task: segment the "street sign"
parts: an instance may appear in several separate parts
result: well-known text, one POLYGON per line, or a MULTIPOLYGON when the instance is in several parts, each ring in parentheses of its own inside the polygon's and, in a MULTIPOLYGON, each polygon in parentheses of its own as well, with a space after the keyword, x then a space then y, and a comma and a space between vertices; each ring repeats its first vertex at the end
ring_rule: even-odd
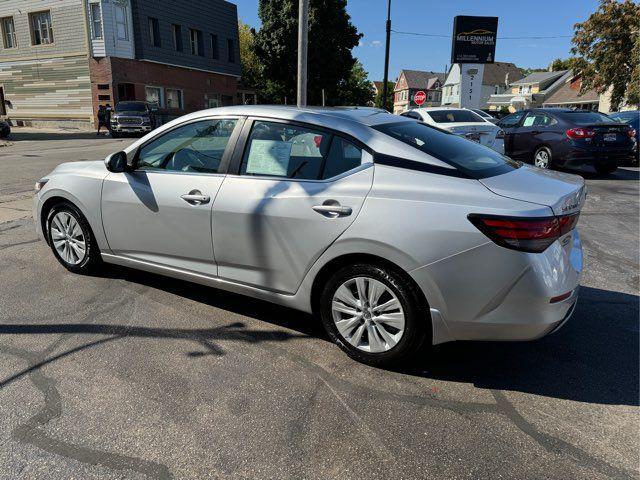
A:
POLYGON ((414 98, 413 99, 415 104, 419 106, 420 106, 425 103, 426 99, 426 93, 423 91, 419 91, 414 94, 414 98))
POLYGON ((468 63, 479 64, 494 63, 498 22, 498 17, 456 16, 454 20, 452 46, 451 63, 468 63))

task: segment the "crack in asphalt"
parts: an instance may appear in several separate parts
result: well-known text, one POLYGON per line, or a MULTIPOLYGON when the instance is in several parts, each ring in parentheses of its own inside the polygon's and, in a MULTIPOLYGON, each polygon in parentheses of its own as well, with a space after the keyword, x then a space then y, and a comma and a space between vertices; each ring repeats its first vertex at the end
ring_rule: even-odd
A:
MULTIPOLYGON (((15 427, 12 432, 12 438, 22 444, 30 444, 47 452, 89 465, 100 466, 114 470, 126 470, 135 471, 153 479, 168 480, 174 478, 168 467, 160 463, 136 457, 88 448, 49 436, 42 428, 51 421, 61 417, 63 407, 61 395, 56 386, 55 380, 44 375, 42 367, 59 359, 101 344, 116 340, 122 336, 116 335, 84 344, 50 358, 46 358, 64 343, 75 337, 62 334, 48 347, 41 351, 36 352, 4 345, 0 345, 0 352, 14 356, 26 362, 28 367, 0 383, 0 389, 26 375, 33 384, 44 396, 44 407, 25 422, 15 427)), ((107 314, 133 301, 134 297, 130 295, 121 300, 105 304, 103 308, 88 314, 84 320, 91 321, 102 315, 107 314)), ((104 290, 100 296, 105 295, 104 290)))

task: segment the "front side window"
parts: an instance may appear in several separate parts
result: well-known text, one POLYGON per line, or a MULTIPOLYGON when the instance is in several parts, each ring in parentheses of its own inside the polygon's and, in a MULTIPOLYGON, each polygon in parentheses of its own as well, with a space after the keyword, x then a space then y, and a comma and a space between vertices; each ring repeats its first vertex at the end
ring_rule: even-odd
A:
POLYGON ((499 121, 498 125, 502 127, 516 127, 524 116, 526 112, 520 111, 522 112, 517 112, 507 116, 503 118, 499 121))
POLYGON ((224 153, 237 122, 235 119, 211 119, 187 124, 172 130, 144 146, 140 149, 137 159, 137 169, 150 171, 161 170, 206 173, 217 173, 224 153))
POLYGON ((103 39, 102 28, 102 18, 100 4, 98 3, 90 3, 90 13, 92 32, 92 39, 103 39))
POLYGON ((127 11, 125 6, 115 4, 114 7, 115 11, 116 33, 118 40, 128 40, 129 38, 127 16, 127 11))
POLYGON ((50 11, 43 11, 29 14, 31 29, 32 45, 52 44, 54 41, 50 11))
POLYGON ((470 178, 484 178, 509 172, 519 167, 517 163, 491 149, 453 134, 443 132, 421 122, 402 122, 379 125, 374 128, 383 133, 403 142, 452 166, 470 178))
POLYGON ((241 169, 242 175, 271 176, 302 180, 314 180, 330 178, 349 170, 360 164, 362 155, 360 150, 349 142, 331 134, 307 128, 272 122, 255 121, 244 154, 241 169))
POLYGON ((13 48, 17 46, 16 35, 14 21, 13 17, 6 17, 1 19, 0 20, 0 25, 2 30, 3 44, 5 49, 13 48))
POLYGON ((145 86, 146 102, 153 105, 159 108, 163 106, 163 101, 162 88, 157 87, 145 86))
POLYGON ((477 114, 468 110, 456 110, 452 109, 450 110, 445 110, 429 111, 428 114, 436 123, 447 123, 470 122, 474 122, 485 123, 483 119, 477 114))
POLYGON ((174 109, 183 109, 183 92, 180 90, 166 88, 166 100, 167 108, 174 109))
POLYGON ((149 29, 150 41, 151 45, 157 47, 161 47, 160 31, 159 26, 159 21, 155 18, 149 17, 149 29))

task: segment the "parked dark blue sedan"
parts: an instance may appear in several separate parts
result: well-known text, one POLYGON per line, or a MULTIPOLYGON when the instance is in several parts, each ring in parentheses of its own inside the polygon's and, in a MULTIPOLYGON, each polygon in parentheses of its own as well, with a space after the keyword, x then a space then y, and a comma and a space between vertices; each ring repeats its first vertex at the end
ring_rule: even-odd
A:
POLYGON ((638 165, 640 162, 640 110, 635 110, 631 111, 627 111, 611 113, 609 116, 616 121, 626 124, 630 126, 635 130, 636 134, 636 153, 634 165, 638 165))
POLYGON ((634 129, 628 125, 617 122, 605 114, 584 110, 556 109, 541 109, 522 110, 503 118, 497 123, 505 132, 505 153, 512 158, 534 164, 541 168, 552 168, 557 167, 587 171, 595 171, 602 175, 615 171, 618 166, 625 164, 634 157, 636 145, 634 129))

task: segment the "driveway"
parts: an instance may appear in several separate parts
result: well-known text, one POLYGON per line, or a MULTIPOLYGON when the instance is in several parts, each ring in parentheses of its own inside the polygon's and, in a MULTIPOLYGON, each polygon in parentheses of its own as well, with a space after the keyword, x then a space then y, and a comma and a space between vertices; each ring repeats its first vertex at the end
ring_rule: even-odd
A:
POLYGON ((32 184, 62 161, 100 158, 132 141, 81 134, 25 131, 15 133, 15 141, 0 150, 0 479, 231 479, 598 478, 639 478, 638 318, 639 187, 638 169, 624 169, 607 178, 588 177, 589 196, 579 224, 586 250, 586 271, 575 316, 559 333, 531 343, 454 343, 436 347, 410 370, 394 371, 371 368, 352 361, 331 344, 313 318, 298 312, 202 286, 121 268, 109 268, 97 276, 75 276, 58 265, 45 243, 37 241, 30 216, 32 184))

